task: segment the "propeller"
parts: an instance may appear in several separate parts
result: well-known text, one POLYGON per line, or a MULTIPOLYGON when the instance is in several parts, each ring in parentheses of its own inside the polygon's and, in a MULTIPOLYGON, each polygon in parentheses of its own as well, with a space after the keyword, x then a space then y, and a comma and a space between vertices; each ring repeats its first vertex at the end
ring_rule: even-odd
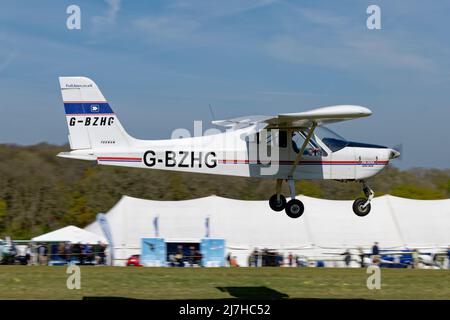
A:
POLYGON ((392 151, 391 158, 392 159, 398 158, 401 162, 402 158, 403 152, 403 143, 402 145, 401 143, 396 145, 391 148, 392 151))

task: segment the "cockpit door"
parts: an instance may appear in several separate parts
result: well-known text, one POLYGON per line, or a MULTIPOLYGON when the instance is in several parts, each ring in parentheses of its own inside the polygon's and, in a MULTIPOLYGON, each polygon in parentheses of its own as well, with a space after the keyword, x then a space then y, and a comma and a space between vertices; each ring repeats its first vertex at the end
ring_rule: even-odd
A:
MULTIPOLYGON (((324 160, 328 157, 328 153, 318 144, 313 136, 307 145, 303 153, 301 160, 297 167, 296 171, 299 171, 298 175, 300 179, 322 179, 330 175, 328 166, 324 166, 324 160)), ((307 130, 294 130, 290 132, 291 137, 290 158, 293 161, 297 156, 307 136, 307 130)))

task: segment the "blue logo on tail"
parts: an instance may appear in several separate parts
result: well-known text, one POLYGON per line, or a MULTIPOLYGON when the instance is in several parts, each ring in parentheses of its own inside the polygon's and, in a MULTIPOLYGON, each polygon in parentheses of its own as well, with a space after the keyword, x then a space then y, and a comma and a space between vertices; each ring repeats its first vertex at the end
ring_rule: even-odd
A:
POLYGON ((100 106, 97 104, 92 104, 94 105, 90 105, 90 109, 92 113, 98 113, 100 110, 100 106))

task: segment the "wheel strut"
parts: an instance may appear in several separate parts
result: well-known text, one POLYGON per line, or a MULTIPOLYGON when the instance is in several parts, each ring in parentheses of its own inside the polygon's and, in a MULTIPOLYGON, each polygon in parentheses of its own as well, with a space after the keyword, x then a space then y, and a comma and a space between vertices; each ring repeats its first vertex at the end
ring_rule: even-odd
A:
POLYGON ((276 189, 277 201, 280 201, 280 199, 282 184, 283 180, 281 179, 277 179, 276 184, 276 189))
POLYGON ((371 201, 374 197, 374 193, 372 189, 370 188, 365 180, 362 180, 363 187, 363 191, 365 195, 367 198, 367 200, 362 207, 365 208, 369 205, 371 201))
POLYGON ((291 195, 291 199, 295 199, 296 197, 295 184, 295 180, 291 177, 289 177, 287 181, 288 181, 288 184, 291 195))

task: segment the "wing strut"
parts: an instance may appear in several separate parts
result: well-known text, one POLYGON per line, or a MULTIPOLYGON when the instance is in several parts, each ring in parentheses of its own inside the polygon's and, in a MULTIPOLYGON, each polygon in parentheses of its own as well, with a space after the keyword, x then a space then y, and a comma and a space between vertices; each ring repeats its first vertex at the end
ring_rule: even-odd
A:
POLYGON ((302 157, 305 149, 310 140, 317 125, 317 122, 314 121, 309 131, 307 136, 304 141, 300 150, 295 159, 292 167, 289 174, 290 179, 292 179, 294 173, 296 168, 302 157))

